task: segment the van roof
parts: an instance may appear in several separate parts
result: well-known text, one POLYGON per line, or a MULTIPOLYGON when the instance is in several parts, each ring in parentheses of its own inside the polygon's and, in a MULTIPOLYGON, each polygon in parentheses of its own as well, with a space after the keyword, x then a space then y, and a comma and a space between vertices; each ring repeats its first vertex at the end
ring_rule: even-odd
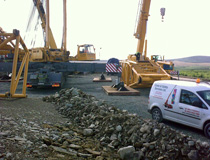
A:
POLYGON ((209 90, 210 90, 210 84, 209 84, 202 82, 199 83, 188 81, 172 80, 158 80, 160 81, 155 81, 155 83, 164 84, 168 84, 180 86, 186 89, 189 88, 192 90, 193 89, 194 91, 209 90))

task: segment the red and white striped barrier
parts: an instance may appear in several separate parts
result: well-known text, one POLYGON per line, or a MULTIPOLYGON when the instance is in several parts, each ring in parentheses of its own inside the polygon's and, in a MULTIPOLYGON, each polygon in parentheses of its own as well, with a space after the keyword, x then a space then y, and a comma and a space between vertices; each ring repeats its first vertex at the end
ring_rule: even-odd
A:
POLYGON ((116 68, 117 64, 111 63, 107 63, 106 66, 106 72, 119 72, 117 73, 122 72, 122 67, 118 67, 118 70, 117 67, 116 68))

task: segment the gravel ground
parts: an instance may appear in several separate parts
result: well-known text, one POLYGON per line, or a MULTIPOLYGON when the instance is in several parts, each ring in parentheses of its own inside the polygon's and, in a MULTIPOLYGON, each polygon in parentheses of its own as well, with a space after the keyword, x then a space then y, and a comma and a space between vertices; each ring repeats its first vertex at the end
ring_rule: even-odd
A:
POLYGON ((57 113, 52 104, 43 102, 40 98, 11 99, 0 98, 0 160, 9 159, 43 159, 47 157, 50 159, 53 157, 57 157, 54 152, 47 148, 47 147, 42 141, 42 136, 47 134, 49 132, 47 127, 54 124, 62 124, 67 122, 68 120, 57 113))
MULTIPOLYGON (((94 96, 98 99, 102 99, 106 101, 107 103, 117 107, 121 109, 125 109, 132 113, 135 113, 141 116, 146 119, 148 118, 151 119, 151 115, 147 112, 148 96, 149 96, 150 88, 136 89, 140 91, 140 96, 110 96, 106 95, 102 88, 102 86, 110 86, 114 83, 117 78, 116 76, 112 76, 111 75, 113 82, 92 82, 93 78, 98 77, 101 75, 99 74, 85 74, 83 75, 70 75, 67 80, 66 84, 62 87, 65 88, 72 88, 70 87, 78 88, 85 92, 94 96)), ((29 100, 20 99, 22 100, 0 100, 0 106, 6 109, 9 104, 13 105, 17 103, 19 103, 23 105, 26 109, 20 111, 27 111, 27 107, 29 110, 29 102, 35 99, 37 102, 40 101, 40 104, 37 104, 37 106, 43 105, 43 109, 45 107, 39 98, 40 98, 47 95, 53 94, 59 91, 59 89, 49 89, 44 88, 40 89, 27 89, 28 98, 27 99, 29 100)), ((201 139, 202 141, 206 141, 210 142, 209 140, 205 138, 202 132, 202 131, 171 122, 168 121, 164 123, 186 134, 191 136, 196 139, 201 139)), ((0 83, 0 92, 3 93, 9 90, 9 83, 0 83)), ((17 92, 18 92, 22 91, 20 87, 18 87, 17 92)), ((14 109, 10 111, 12 111, 16 114, 14 109)), ((57 119, 53 116, 54 118, 52 119, 57 119)), ((20 108, 18 107, 13 107, 16 108, 20 108)), ((7 112, 11 114, 13 113, 7 112)), ((55 115, 55 113, 52 114, 55 115)))
MULTIPOLYGON (((150 88, 138 89, 136 90, 140 91, 140 96, 108 96, 104 91, 102 87, 103 86, 110 86, 114 84, 115 83, 115 79, 117 79, 117 76, 112 76, 112 82, 92 82, 93 78, 98 77, 100 76, 97 74, 93 74, 91 75, 83 75, 73 76, 69 77, 68 82, 67 80, 66 86, 69 87, 69 86, 81 89, 83 91, 96 97, 99 99, 101 99, 105 100, 108 104, 116 106, 121 109, 123 109, 127 110, 132 113, 135 113, 145 118, 151 118, 151 116, 147 111, 148 98, 149 94, 150 88)), ((108 77, 110 76, 105 76, 108 77)))
MULTIPOLYGON (((146 119, 151 119, 151 114, 147 112, 148 104, 148 100, 150 89, 151 88, 147 88, 135 89, 140 92, 140 96, 110 96, 106 95, 101 86, 110 86, 114 83, 117 78, 117 76, 113 76, 111 77, 113 82, 92 82, 93 78, 98 77, 100 76, 97 74, 92 74, 90 75, 84 75, 70 76, 67 82, 65 87, 69 87, 69 86, 73 87, 78 88, 89 94, 93 95, 99 99, 103 99, 104 100, 109 104, 113 105, 121 109, 124 109, 132 113, 135 113, 141 116, 146 119)), ((176 123, 168 121, 165 121, 164 123, 175 129, 176 129, 185 134, 192 136, 193 138, 203 140, 201 141, 206 141, 210 142, 210 140, 206 138, 203 134, 203 132, 197 129, 196 129, 176 123)))

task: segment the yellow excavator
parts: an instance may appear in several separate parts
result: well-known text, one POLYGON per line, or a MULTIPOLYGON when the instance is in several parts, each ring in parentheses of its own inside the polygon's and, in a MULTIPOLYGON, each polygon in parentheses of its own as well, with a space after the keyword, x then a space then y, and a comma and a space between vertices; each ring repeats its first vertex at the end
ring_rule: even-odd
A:
POLYGON ((78 47, 77 50, 77 55, 73 57, 74 56, 70 56, 69 59, 71 61, 92 61, 96 60, 96 55, 94 45, 90 44, 85 44, 81 45, 76 46, 78 47))
POLYGON ((160 55, 151 55, 151 60, 155 61, 156 62, 169 74, 172 72, 170 71, 174 71, 174 63, 171 61, 165 61, 164 56, 163 57, 160 55))
POLYGON ((171 77, 158 63, 154 61, 149 59, 147 56, 147 40, 145 40, 146 32, 146 28, 149 15, 149 12, 151 0, 140 0, 139 2, 137 18, 138 20, 136 24, 136 29, 134 35, 138 40, 138 42, 136 54, 129 55, 127 59, 122 61, 121 62, 122 68, 122 72, 121 79, 124 83, 126 85, 133 88, 150 87, 153 83, 154 81, 159 80, 167 80, 171 79, 171 77))

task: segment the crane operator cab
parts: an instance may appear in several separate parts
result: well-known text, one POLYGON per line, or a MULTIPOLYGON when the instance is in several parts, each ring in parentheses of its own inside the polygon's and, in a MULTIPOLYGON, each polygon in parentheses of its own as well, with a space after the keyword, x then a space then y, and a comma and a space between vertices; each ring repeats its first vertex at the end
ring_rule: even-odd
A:
POLYGON ((78 53, 77 57, 78 55, 78 60, 88 60, 86 61, 90 60, 94 60, 96 59, 95 50, 94 46, 91 44, 86 44, 82 45, 78 45, 78 53))
POLYGON ((75 57, 71 56, 69 58, 70 61, 92 61, 96 60, 96 56, 95 49, 94 45, 90 44, 84 44, 82 45, 78 45, 77 54, 75 57))
POLYGON ((171 61, 165 61, 164 56, 163 57, 160 55, 151 55, 151 61, 152 59, 155 63, 156 61, 169 75, 173 70, 174 72, 174 63, 171 61))
POLYGON ((154 60, 155 62, 159 61, 163 61, 162 56, 158 55, 152 55, 151 58, 151 60, 154 60))
POLYGON ((79 47, 79 53, 93 53, 94 55, 95 49, 93 45, 82 45, 77 47, 79 47))

